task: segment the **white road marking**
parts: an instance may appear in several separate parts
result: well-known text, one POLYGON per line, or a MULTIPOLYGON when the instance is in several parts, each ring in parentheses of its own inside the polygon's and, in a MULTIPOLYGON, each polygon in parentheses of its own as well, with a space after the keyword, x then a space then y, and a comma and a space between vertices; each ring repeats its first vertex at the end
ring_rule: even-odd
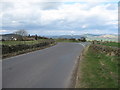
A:
POLYGON ((81 43, 78 44, 81 44, 85 49, 85 45, 81 43))

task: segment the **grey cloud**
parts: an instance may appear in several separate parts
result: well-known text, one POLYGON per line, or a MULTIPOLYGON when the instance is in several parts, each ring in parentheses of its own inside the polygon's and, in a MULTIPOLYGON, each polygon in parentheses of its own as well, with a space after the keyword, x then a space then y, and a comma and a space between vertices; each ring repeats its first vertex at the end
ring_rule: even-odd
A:
POLYGON ((5 10, 7 10, 14 7, 13 3, 7 2, 4 2, 0 3, 0 4, 2 7, 3 12, 5 10))
POLYGON ((116 10, 118 7, 118 5, 116 4, 111 4, 106 8, 109 10, 116 10))
POLYGON ((59 5, 62 5, 62 3, 56 2, 38 2, 40 3, 35 3, 31 5, 36 5, 38 7, 43 10, 46 10, 57 9, 61 6, 59 5))

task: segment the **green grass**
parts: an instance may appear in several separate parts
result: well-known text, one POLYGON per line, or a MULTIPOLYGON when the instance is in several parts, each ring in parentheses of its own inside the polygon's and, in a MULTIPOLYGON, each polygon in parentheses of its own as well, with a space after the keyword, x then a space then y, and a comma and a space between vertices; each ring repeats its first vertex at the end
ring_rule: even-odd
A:
POLYGON ((55 39, 56 42, 81 42, 76 40, 75 41, 73 40, 68 40, 60 39, 55 39))
MULTIPOLYGON (((90 47, 84 56, 83 60, 80 63, 79 70, 80 68, 80 75, 79 73, 80 80, 78 81, 77 88, 117 88, 118 86, 118 60, 120 60, 120 57, 116 56, 108 56, 102 53, 100 53, 96 51, 91 48, 90 47)), ((120 73, 119 74, 120 76, 120 73)))
POLYGON ((120 43, 114 42, 109 42, 107 43, 99 43, 102 45, 110 46, 115 47, 119 47, 120 49, 120 43))
POLYGON ((0 44, 7 45, 14 45, 23 44, 27 44, 27 45, 39 43, 47 40, 43 39, 39 39, 41 40, 29 41, 0 41, 0 44))

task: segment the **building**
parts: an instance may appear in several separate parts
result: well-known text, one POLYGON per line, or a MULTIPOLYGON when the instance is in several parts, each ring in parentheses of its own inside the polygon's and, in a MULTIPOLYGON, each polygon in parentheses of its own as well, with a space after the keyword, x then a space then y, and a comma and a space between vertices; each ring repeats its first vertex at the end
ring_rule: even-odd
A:
POLYGON ((23 37, 21 35, 13 34, 3 34, 5 35, 0 35, 0 39, 1 41, 5 41, 14 40, 14 41, 19 40, 23 40, 23 37))

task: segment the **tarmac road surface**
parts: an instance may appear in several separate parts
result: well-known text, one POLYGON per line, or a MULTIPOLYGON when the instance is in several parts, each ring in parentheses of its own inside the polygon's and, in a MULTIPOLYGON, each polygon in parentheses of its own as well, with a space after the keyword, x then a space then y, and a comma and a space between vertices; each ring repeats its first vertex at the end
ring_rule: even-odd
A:
POLYGON ((57 45, 44 49, 32 52, 25 54, 20 55, 6 59, 3 60, 2 65, 2 75, 3 79, 2 86, 4 88, 68 88, 71 82, 71 80, 74 68, 76 64, 78 56, 79 56, 86 44, 87 43, 58 43, 57 45))

